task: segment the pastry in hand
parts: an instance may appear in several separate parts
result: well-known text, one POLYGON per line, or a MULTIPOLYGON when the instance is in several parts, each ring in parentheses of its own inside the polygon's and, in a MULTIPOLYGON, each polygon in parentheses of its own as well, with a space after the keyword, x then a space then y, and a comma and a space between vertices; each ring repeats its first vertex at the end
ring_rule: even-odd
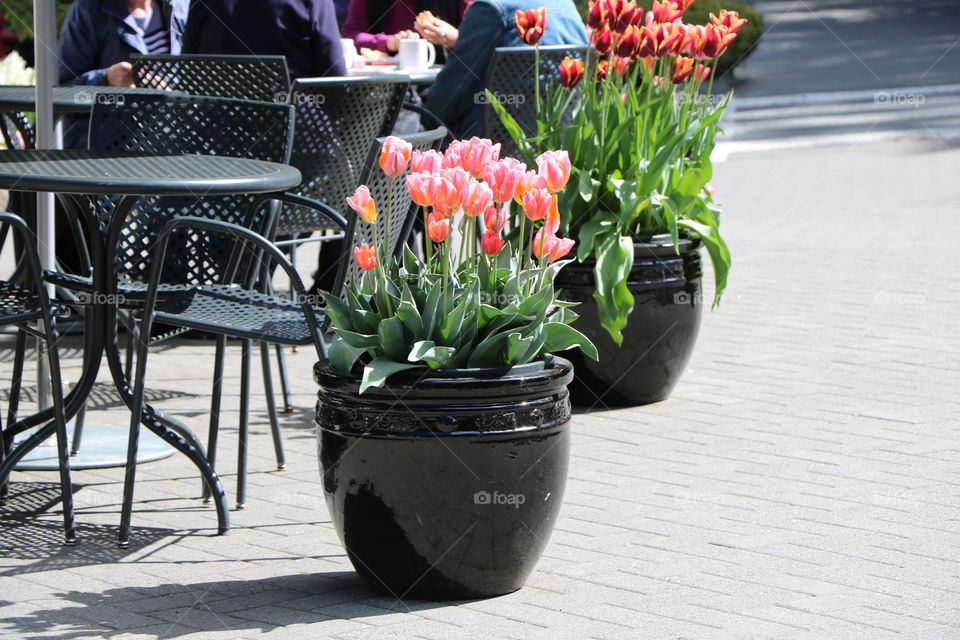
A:
POLYGON ((433 23, 436 18, 429 9, 421 12, 416 16, 415 23, 415 29, 422 32, 424 28, 433 23))

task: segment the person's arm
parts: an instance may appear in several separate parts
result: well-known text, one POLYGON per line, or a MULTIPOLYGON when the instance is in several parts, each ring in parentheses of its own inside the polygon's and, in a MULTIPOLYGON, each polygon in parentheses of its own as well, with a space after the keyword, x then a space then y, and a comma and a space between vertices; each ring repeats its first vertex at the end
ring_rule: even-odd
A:
POLYGON ((69 10, 62 26, 59 51, 59 81, 61 85, 108 85, 108 67, 100 67, 100 45, 96 37, 97 30, 92 15, 82 2, 76 2, 69 10))
POLYGON ((370 23, 368 11, 368 0, 351 0, 342 30, 343 37, 353 39, 357 49, 366 48, 386 52, 389 35, 384 33, 376 34, 366 32, 370 27, 370 23))
POLYGON ((312 52, 315 62, 315 71, 317 76, 346 76, 346 69, 343 56, 343 50, 340 43, 340 36, 334 6, 332 0, 314 0, 313 9, 311 37, 312 41, 312 52))
POLYGON ((429 91, 426 107, 443 121, 452 125, 462 120, 477 103, 479 93, 483 91, 485 77, 494 48, 500 43, 505 25, 500 13, 489 3, 480 0, 469 8, 459 29, 459 36, 456 47, 447 54, 446 63, 429 91))

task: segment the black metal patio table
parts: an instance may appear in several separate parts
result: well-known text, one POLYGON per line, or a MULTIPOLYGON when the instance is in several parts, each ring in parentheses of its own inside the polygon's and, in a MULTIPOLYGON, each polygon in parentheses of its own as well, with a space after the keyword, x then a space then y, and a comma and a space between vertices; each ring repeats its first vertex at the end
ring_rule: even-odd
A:
MULTIPOLYGON (((181 92, 172 92, 159 89, 89 85, 53 87, 53 112, 58 116, 70 113, 81 114, 88 114, 97 100, 121 101, 125 95, 163 92, 167 94, 181 94, 181 92)), ((0 111, 34 111, 36 107, 36 88, 31 85, 0 85, 0 111)))
MULTIPOLYGON (((88 234, 92 240, 93 292, 85 319, 83 368, 77 383, 65 400, 66 419, 70 419, 81 409, 96 380, 102 359, 105 355, 116 389, 129 408, 133 403, 117 341, 116 281, 108 267, 111 239, 104 236, 104 221, 96 219, 82 203, 83 197, 103 195, 122 196, 112 215, 126 217, 142 196, 215 196, 280 193, 301 183, 300 171, 288 165, 232 157, 201 155, 160 155, 72 150, 0 150, 0 189, 56 193, 69 208, 82 213, 88 234)), ((202 444, 186 425, 146 404, 140 417, 142 424, 187 457, 198 467, 213 496, 218 515, 219 533, 225 533, 230 525, 225 493, 216 472, 207 461, 202 444)), ((40 427, 15 448, 0 465, 0 482, 9 474, 20 459, 54 432, 51 407, 7 427, 5 436, 11 439, 33 427, 40 427)))

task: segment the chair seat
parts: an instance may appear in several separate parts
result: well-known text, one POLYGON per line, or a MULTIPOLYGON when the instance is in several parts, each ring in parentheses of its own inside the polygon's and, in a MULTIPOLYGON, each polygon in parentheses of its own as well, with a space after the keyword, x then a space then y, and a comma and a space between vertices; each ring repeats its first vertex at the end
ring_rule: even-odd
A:
POLYGON ((41 307, 39 297, 29 290, 17 284, 6 281, 0 281, 0 325, 6 325, 17 324, 30 321, 41 317, 41 307))
MULTIPOLYGON (((157 303, 155 321, 232 336, 282 344, 303 345, 313 343, 313 338, 300 305, 287 299, 251 291, 238 286, 222 285, 202 285, 183 292, 177 292, 157 303)), ((316 308, 318 323, 322 323, 324 310, 316 308)))
MULTIPOLYGON (((93 289, 92 279, 88 277, 58 272, 46 271, 45 280, 52 285, 87 295, 85 299, 83 295, 78 296, 77 303, 82 304, 89 304, 93 289)), ((123 301, 118 305, 122 307, 131 306, 141 306, 145 300, 147 291, 146 283, 137 281, 124 280, 118 283, 117 293, 118 299, 123 301)), ((159 296, 162 300, 167 294, 187 291, 194 285, 178 284, 167 284, 161 283, 159 289, 159 296)))

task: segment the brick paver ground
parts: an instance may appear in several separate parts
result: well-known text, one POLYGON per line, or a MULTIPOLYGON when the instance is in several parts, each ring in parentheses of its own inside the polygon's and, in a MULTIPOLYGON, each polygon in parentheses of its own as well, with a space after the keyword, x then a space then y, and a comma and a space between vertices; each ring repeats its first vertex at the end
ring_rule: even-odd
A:
MULTIPOLYGON (((321 497, 312 424, 311 352, 289 356, 297 410, 283 418, 289 469, 276 473, 260 395, 255 416, 248 509, 232 513, 233 531, 226 537, 213 537, 214 511, 199 504, 197 477, 180 457, 141 466, 132 550, 115 548, 121 473, 118 469, 75 472, 81 544, 61 548, 53 473, 16 473, 10 501, 0 511, 0 635, 11 638, 216 639, 254 638, 431 639, 487 638, 572 639, 908 638, 922 640, 960 638, 960 457, 957 391, 960 386, 960 256, 955 241, 960 234, 960 152, 933 140, 734 156, 716 168, 715 185, 727 211, 724 226, 736 260, 727 297, 718 312, 706 313, 695 356, 671 399, 649 407, 584 412, 574 416, 572 460, 562 515, 544 556, 524 590, 498 599, 459 603, 399 602, 373 595, 359 583, 336 538, 321 497)), ((212 346, 193 341, 152 356, 150 385, 162 399, 156 403, 204 434, 212 346)), ((234 492, 238 358, 234 350, 227 370, 228 412, 220 457, 229 493, 234 492)), ((103 396, 89 419, 123 425, 126 416, 103 396)), ((10 342, 3 341, 0 379, 10 376, 10 342)), ((79 361, 75 349, 68 351, 68 371, 75 375, 79 361)))

